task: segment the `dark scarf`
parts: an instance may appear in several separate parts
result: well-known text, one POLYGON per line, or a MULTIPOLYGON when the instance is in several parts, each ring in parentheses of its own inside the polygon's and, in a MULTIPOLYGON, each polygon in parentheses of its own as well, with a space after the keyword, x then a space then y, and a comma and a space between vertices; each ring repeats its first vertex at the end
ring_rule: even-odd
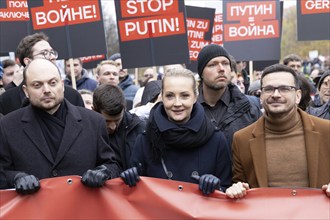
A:
POLYGON ((162 103, 158 103, 152 110, 147 128, 147 136, 151 146, 153 154, 153 159, 156 161, 160 161, 161 157, 165 155, 166 150, 171 149, 189 149, 199 147, 201 147, 208 142, 209 138, 214 134, 215 128, 206 117, 203 108, 199 103, 195 103, 192 110, 191 117, 187 123, 183 124, 176 124, 173 122, 169 121, 163 105, 162 103))
POLYGON ((42 131, 44 135, 46 141, 53 157, 53 159, 55 159, 62 140, 63 135, 65 127, 65 123, 67 112, 67 108, 65 102, 62 102, 58 110, 52 115, 48 114, 48 113, 38 108, 34 107, 33 108, 33 109, 37 118, 42 131))

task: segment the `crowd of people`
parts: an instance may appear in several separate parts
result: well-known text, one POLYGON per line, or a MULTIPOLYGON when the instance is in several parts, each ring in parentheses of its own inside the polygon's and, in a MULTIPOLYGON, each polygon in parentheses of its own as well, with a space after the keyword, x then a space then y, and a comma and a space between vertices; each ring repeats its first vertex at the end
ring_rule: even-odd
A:
POLYGON ((293 54, 285 57, 282 64, 271 65, 249 77, 245 61, 236 61, 224 47, 214 44, 206 45, 198 55, 197 81, 195 74, 180 64, 164 66, 164 74, 157 74, 153 68, 146 69, 141 87, 137 86, 121 63, 121 56, 118 52, 97 65, 94 79, 84 67, 80 58, 65 61, 65 80, 61 76, 61 72, 56 63, 59 54, 50 44, 47 36, 42 33, 35 33, 22 39, 17 48, 16 55, 19 62, 5 60, 0 68, 4 91, 0 96, 0 189, 15 188, 19 194, 32 194, 40 189, 40 179, 71 175, 80 175, 82 183, 89 187, 102 187, 107 180, 119 177, 130 187, 138 187, 140 176, 144 176, 195 183, 204 196, 219 190, 231 198, 243 198, 250 188, 265 187, 300 187, 321 188, 330 198, 330 142, 328 137, 330 129, 329 105, 330 87, 330 70, 322 66, 315 67, 318 71, 307 77, 302 73, 303 61, 299 56, 293 54), (77 91, 71 87, 76 83, 77 91))

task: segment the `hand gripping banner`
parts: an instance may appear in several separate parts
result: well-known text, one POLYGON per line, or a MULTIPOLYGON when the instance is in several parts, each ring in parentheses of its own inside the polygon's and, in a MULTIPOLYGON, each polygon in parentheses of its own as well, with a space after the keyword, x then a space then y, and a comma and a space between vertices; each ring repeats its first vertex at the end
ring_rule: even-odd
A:
POLYGON ((108 181, 103 188, 89 188, 80 183, 80 176, 68 176, 41 180, 41 188, 36 194, 21 196, 13 190, 0 190, 0 219, 127 219, 301 219, 329 219, 330 213, 330 199, 319 189, 262 188, 249 190, 247 195, 244 199, 234 200, 227 198, 224 193, 218 191, 209 196, 203 196, 196 184, 187 183, 153 178, 142 177, 136 187, 130 188, 119 178, 108 181))

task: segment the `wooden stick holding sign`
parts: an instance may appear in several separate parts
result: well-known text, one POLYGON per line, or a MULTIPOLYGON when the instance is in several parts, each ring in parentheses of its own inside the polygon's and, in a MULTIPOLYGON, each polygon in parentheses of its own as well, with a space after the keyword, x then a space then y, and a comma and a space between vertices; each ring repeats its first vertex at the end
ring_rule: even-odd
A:
POLYGON ((74 69, 73 58, 71 58, 69 59, 70 69, 70 73, 72 85, 72 89, 73 87, 76 91, 77 89, 75 74, 74 69))

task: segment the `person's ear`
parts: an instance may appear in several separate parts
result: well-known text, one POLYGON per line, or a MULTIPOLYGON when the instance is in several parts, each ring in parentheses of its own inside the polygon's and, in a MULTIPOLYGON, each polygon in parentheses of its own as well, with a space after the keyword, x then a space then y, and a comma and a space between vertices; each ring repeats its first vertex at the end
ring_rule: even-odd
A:
POLYGON ((29 94, 28 94, 26 85, 23 85, 22 87, 26 97, 29 98, 29 94))
POLYGON ((27 57, 26 56, 23 60, 23 61, 25 65, 25 66, 29 64, 29 63, 33 60, 27 57))
POLYGON ((302 96, 301 91, 299 88, 297 91, 296 89, 296 104, 299 104, 302 96))

